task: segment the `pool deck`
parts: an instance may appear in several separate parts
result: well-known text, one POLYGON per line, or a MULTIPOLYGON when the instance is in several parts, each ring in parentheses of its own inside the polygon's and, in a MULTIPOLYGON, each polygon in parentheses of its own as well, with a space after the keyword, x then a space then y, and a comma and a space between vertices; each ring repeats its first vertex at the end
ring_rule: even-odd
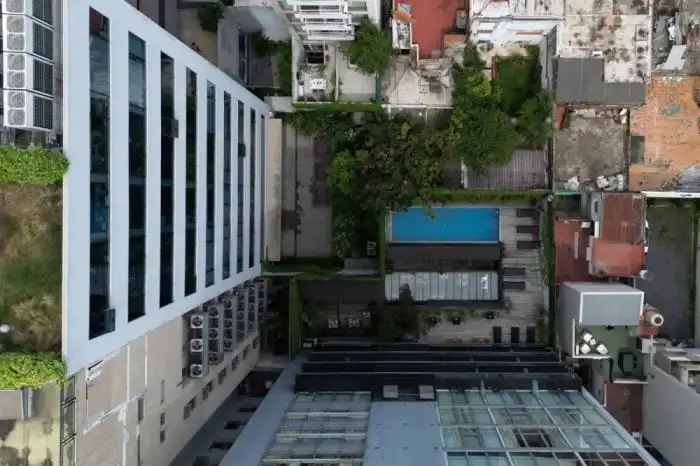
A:
POLYGON ((470 342, 476 339, 491 338, 493 326, 501 326, 503 342, 510 341, 511 327, 519 327, 521 341, 525 339, 525 327, 536 326, 538 311, 542 308, 546 291, 542 283, 542 279, 539 250, 523 250, 517 248, 517 241, 531 241, 540 239, 530 234, 517 233, 517 226, 537 225, 540 219, 516 217, 516 208, 531 208, 531 206, 493 206, 499 208, 499 237, 505 248, 502 266, 506 268, 525 268, 525 275, 521 277, 505 277, 504 281, 518 281, 525 282, 525 290, 504 290, 505 300, 511 302, 510 311, 498 310, 494 319, 490 320, 480 318, 468 319, 460 325, 455 325, 450 322, 441 322, 431 329, 420 341, 430 343, 443 343, 449 339, 458 338, 465 342, 470 342))

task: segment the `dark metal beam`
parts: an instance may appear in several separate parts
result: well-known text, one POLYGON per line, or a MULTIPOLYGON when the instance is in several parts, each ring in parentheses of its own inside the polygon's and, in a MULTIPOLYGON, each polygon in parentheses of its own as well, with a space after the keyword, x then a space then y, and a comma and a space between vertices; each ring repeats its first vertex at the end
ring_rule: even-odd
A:
POLYGON ((326 342, 320 341, 314 349, 314 351, 319 352, 331 351, 336 352, 365 352, 369 351, 388 352, 404 352, 408 351, 433 352, 494 352, 503 353, 536 352, 545 352, 549 349, 545 345, 537 344, 532 345, 522 344, 482 345, 453 345, 449 344, 441 345, 433 345, 413 343, 389 343, 385 344, 371 343, 342 343, 326 342))
POLYGON ((439 362, 444 361, 511 361, 534 362, 557 361, 557 355, 549 352, 477 352, 433 351, 429 352, 419 351, 393 351, 389 352, 367 351, 350 352, 342 351, 314 351, 308 355, 308 360, 312 362, 357 361, 402 361, 406 362, 429 361, 439 362))
POLYGON ((568 373, 569 370, 564 363, 554 362, 464 362, 433 362, 429 361, 415 362, 306 362, 302 368, 303 373, 429 373, 470 373, 475 372, 498 373, 568 373))

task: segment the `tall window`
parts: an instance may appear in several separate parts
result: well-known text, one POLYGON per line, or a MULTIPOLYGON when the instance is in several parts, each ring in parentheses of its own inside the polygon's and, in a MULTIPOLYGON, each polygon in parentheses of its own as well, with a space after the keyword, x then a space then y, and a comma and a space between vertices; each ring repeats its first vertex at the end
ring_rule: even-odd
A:
POLYGON ((110 88, 110 66, 109 19, 91 8, 90 13, 90 51, 89 62, 90 84, 90 141, 91 147, 90 170, 91 174, 90 193, 90 214, 91 242, 90 246, 89 323, 89 339, 114 331, 115 327, 115 310, 110 308, 110 276, 110 236, 109 228, 110 206, 109 198, 110 132, 109 110, 110 88))
POLYGON ((244 165, 246 154, 244 122, 245 117, 244 104, 238 100, 238 156, 237 161, 238 165, 237 175, 238 173, 237 205, 238 209, 237 222, 237 257, 236 270, 240 274, 243 270, 243 245, 244 209, 243 205, 244 199, 244 190, 245 182, 244 165))
POLYGON ((173 228, 174 206, 174 145, 177 134, 177 124, 174 119, 174 100, 173 96, 174 84, 174 66, 173 59, 165 54, 161 53, 161 114, 162 122, 161 145, 161 227, 160 250, 160 307, 165 306, 173 301, 173 271, 174 255, 173 228))
POLYGON ((212 83, 207 83, 207 139, 206 156, 207 160, 206 181, 207 188, 206 203, 206 274, 205 286, 210 286, 214 284, 215 271, 214 260, 214 250, 215 196, 215 179, 216 175, 215 158, 216 122, 216 96, 215 87, 212 83))
POLYGON ((223 130, 224 134, 224 142, 223 167, 224 171, 223 178, 223 223, 222 272, 222 278, 225 279, 229 278, 231 274, 231 263, 230 259, 231 243, 231 167, 232 145, 231 136, 232 130, 231 126, 232 122, 232 102, 230 94, 224 92, 224 126, 223 130))
POLYGON ((196 230, 197 212, 196 189, 197 155, 197 74, 187 68, 186 111, 186 206, 185 257, 185 295, 193 294, 196 290, 196 230))
POLYGON ((249 235, 248 267, 251 268, 254 266, 255 258, 255 253, 257 246, 255 239, 255 224, 256 210, 255 193, 256 179, 257 141, 256 131, 257 123, 257 118, 256 113, 251 107, 250 112, 250 142, 251 146, 250 155, 250 184, 249 188, 250 200, 249 223, 249 235))
MULTIPOLYGON (((263 189, 259 209, 261 225, 259 234, 260 254, 261 261, 266 261, 266 249, 265 226, 265 186, 263 182, 261 188, 263 189)), ((266 121, 265 116, 261 113, 260 122, 260 141, 261 173, 259 174, 260 178, 264 180, 266 177, 266 139, 267 135, 266 130, 266 121)))
POLYGON ((145 42, 130 32, 129 37, 129 173, 130 180, 129 185, 129 279, 128 321, 131 321, 145 315, 145 283, 146 185, 146 91, 145 64, 145 42))

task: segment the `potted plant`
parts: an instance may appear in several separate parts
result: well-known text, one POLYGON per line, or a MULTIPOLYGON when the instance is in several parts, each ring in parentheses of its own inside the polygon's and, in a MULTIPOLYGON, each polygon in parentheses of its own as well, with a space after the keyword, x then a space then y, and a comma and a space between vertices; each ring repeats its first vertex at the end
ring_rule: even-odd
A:
POLYGON ((438 309, 431 309, 423 311, 422 316, 424 321, 428 327, 428 328, 432 328, 436 326, 441 320, 442 312, 438 309))
POLYGON ((465 319, 466 315, 466 311, 463 309, 452 309, 448 311, 449 318, 453 325, 460 325, 465 319))

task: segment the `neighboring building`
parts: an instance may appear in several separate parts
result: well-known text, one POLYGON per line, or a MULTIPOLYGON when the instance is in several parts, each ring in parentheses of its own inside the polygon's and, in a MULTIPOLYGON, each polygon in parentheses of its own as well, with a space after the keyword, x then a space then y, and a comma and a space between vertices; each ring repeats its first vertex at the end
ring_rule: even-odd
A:
POLYGON ((700 372, 700 350, 693 348, 678 348, 664 347, 663 342, 658 342, 654 362, 647 369, 649 378, 644 391, 644 437, 666 461, 665 464, 676 466, 692 466, 696 464, 700 448, 696 440, 696 434, 700 417, 700 398, 698 373, 700 372))
MULTIPOLYGON (((25 40, 11 44, 43 44, 54 34, 57 49, 46 60, 35 55, 38 49, 5 49, 5 125, 60 141, 71 166, 62 183, 62 273, 55 271, 62 288, 62 355, 70 380, 59 396, 39 397, 56 408, 47 422, 61 424, 43 432, 47 444, 61 451, 35 452, 69 464, 167 465, 254 367, 260 356, 260 327, 267 304, 267 282, 259 278, 265 254, 266 177, 268 106, 224 72, 127 3, 113 0, 71 0, 69 5, 27 1, 19 6, 31 16, 14 13, 17 2, 3 2, 3 22, 25 24, 25 40), (28 69, 55 71, 59 86, 47 89, 47 75, 25 74, 25 89, 8 87, 19 82, 11 65, 27 62, 28 69), (53 105, 62 118, 50 119, 53 105)), ((41 424, 27 407, 20 414, 29 420, 18 422, 7 448, 33 450, 42 427, 29 438, 28 431, 41 424)), ((2 392, 2 405, 28 404, 32 397, 2 392)), ((4 27, 4 43, 8 46, 16 29, 4 27)))
POLYGON ((320 344, 307 356, 300 357, 284 371, 220 465, 264 464, 293 465, 308 463, 377 466, 399 464, 407 466, 485 464, 513 465, 536 464, 617 464, 655 466, 659 464, 605 410, 581 385, 581 381, 551 352, 536 346, 465 346, 456 351, 452 348, 421 345, 367 345, 363 346, 320 344))

